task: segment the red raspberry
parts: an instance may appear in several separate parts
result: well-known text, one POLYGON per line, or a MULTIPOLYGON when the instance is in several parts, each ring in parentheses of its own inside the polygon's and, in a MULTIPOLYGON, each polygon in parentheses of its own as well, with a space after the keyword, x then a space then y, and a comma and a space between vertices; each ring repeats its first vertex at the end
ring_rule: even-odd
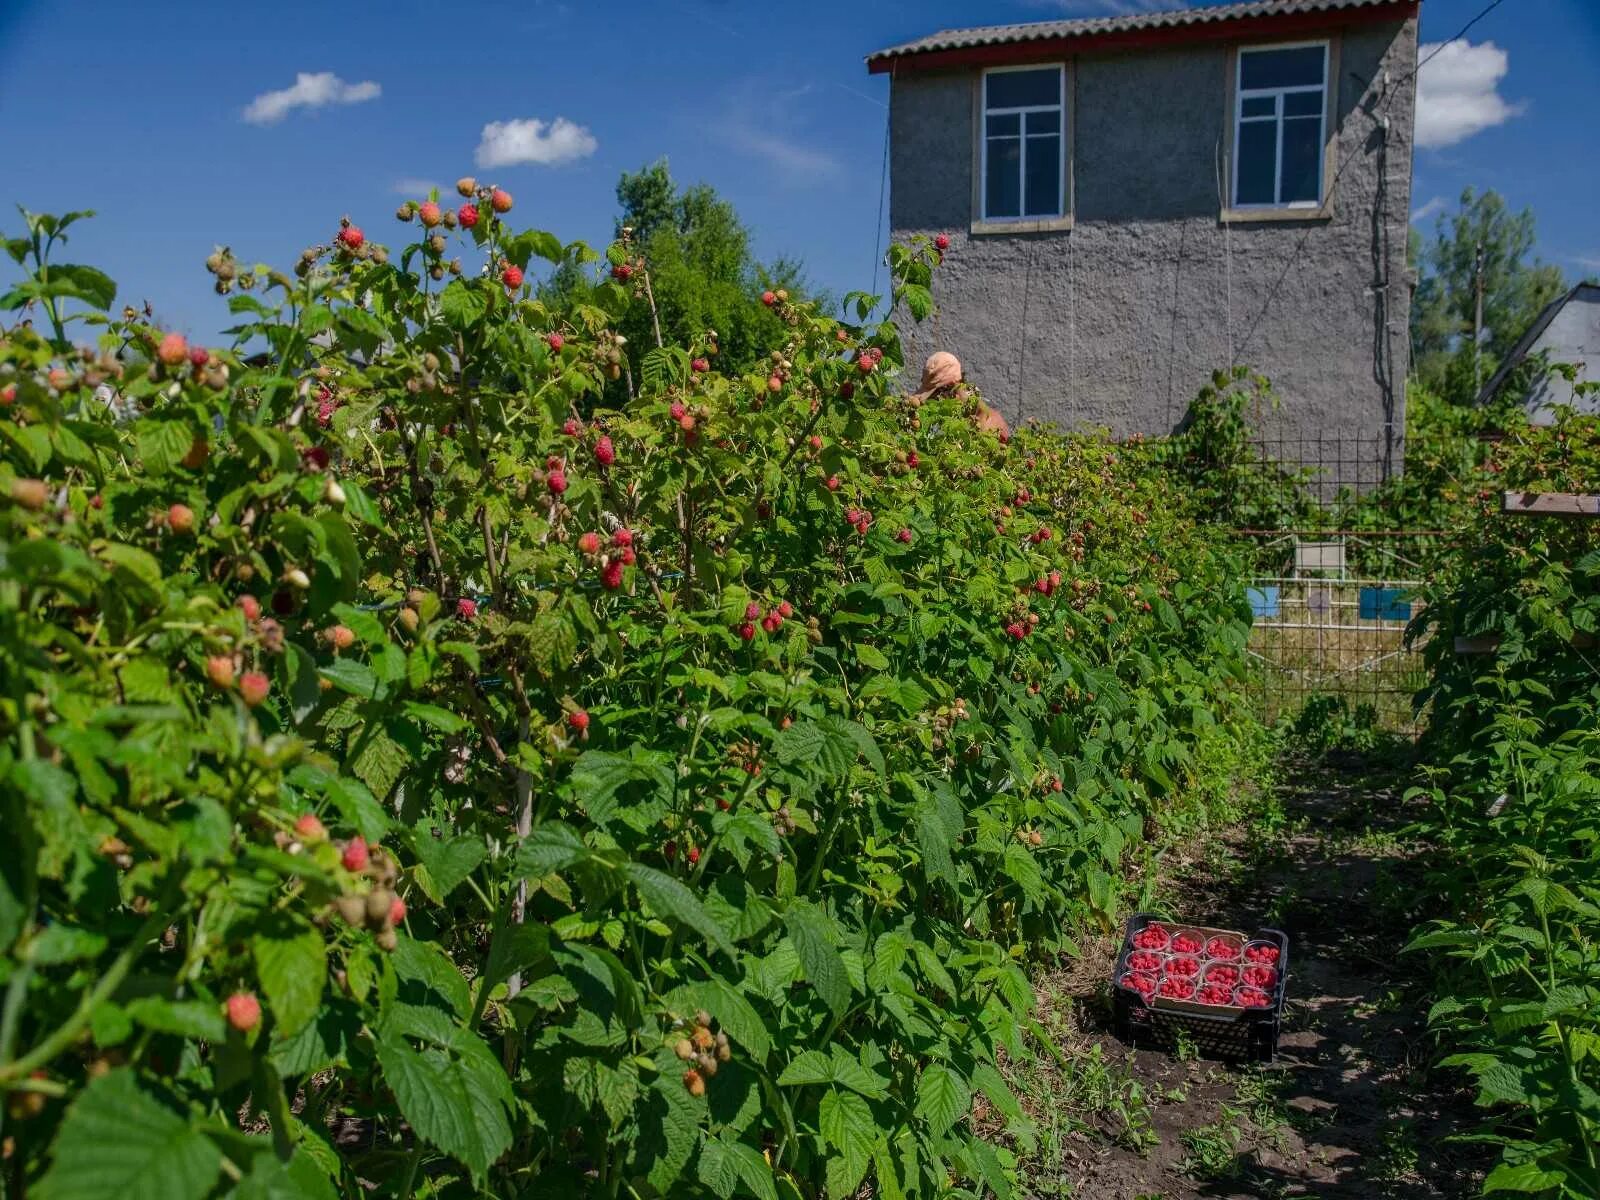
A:
POLYGON ((863 374, 868 374, 874 371, 877 364, 877 359, 865 353, 857 359, 857 367, 859 372, 863 374))
POLYGON ((786 619, 792 616, 794 611, 792 605, 786 599, 779 603, 777 610, 780 616, 786 619))
POLYGON ((628 547, 632 545, 634 540, 634 536, 631 530, 624 527, 616 530, 612 536, 612 544, 619 547, 628 547))
POLYGON ((235 675, 235 666, 232 658, 226 655, 208 656, 205 669, 207 678, 214 687, 226 691, 232 687, 235 675))
POLYGON ((896 539, 902 543, 907 544, 911 543, 913 536, 912 531, 908 528, 903 527, 896 533, 896 539))
POLYGON ((761 302, 768 307, 772 307, 776 302, 777 298, 775 293, 770 290, 765 290, 761 295, 761 302))
POLYGON ((330 423, 336 409, 334 402, 328 399, 323 399, 318 402, 316 417, 320 426, 325 427, 330 423))
POLYGON ((564 345, 564 338, 562 334, 558 332, 551 332, 546 339, 552 353, 560 353, 564 345))
POLYGON ((835 475, 828 477, 825 482, 827 489, 831 492, 836 492, 840 486, 840 479, 835 475))
POLYGON ((686 414, 686 409, 681 401, 673 401, 669 408, 669 413, 673 420, 680 421, 686 414))
POLYGON ((261 1018, 261 1006, 255 995, 249 992, 235 992, 228 997, 225 1003, 226 1016, 229 1026, 242 1033, 248 1033, 257 1027, 261 1018))
POLYGON ((183 334, 172 332, 163 336, 156 353, 160 362, 169 367, 181 365, 188 357, 188 347, 183 334))
POLYGON ((562 427, 563 434, 570 437, 575 437, 580 435, 582 431, 582 425, 574 418, 568 418, 564 423, 562 427))
POLYGON ((297 820, 294 826, 296 834, 303 840, 320 840, 326 837, 326 830, 319 818, 313 813, 308 812, 301 815, 297 820))
POLYGON ((465 620, 474 620, 478 611, 477 603, 472 598, 462 597, 457 600, 457 615, 465 620))
POLYGON ((562 494, 567 490, 568 482, 564 472, 558 469, 550 472, 547 477, 547 487, 554 496, 562 494))
POLYGON ((745 619, 748 621, 754 621, 760 616, 761 612, 760 606, 757 602, 752 601, 747 604, 745 611, 745 619))
POLYGON ((1021 623, 1015 621, 1010 623, 1005 627, 1005 631, 1014 638, 1019 640, 1027 636, 1027 627, 1021 623))
POLYGON ((615 590, 621 587, 624 565, 620 560, 614 559, 605 564, 602 569, 601 578, 603 586, 608 590, 615 590))
POLYGON ((523 271, 514 264, 507 264, 502 271, 502 278, 506 288, 514 290, 520 287, 523 282, 523 271))
POLYGON ((324 447, 320 446, 314 446, 306 449, 302 455, 305 465, 310 469, 316 471, 326 470, 330 461, 329 451, 324 447))
POLYGON ((345 869, 354 872, 360 872, 366 870, 370 861, 369 847, 362 836, 356 835, 347 842, 341 854, 341 862, 345 869))
POLYGON ((775 633, 781 625, 781 619, 777 617, 775 613, 770 613, 760 621, 762 629, 769 634, 775 633))
POLYGON ((744 640, 748 642, 754 639, 756 632, 756 628, 753 622, 747 621, 739 625, 739 636, 744 640))
POLYGON ((813 451, 821 451, 823 444, 823 440, 820 435, 812 434, 808 440, 810 447, 813 451))
POLYGON ((270 692, 270 682, 267 676, 260 672, 247 672, 239 678, 239 693, 246 706, 253 708, 264 702, 270 692))
POLYGON ((608 467, 614 463, 616 457, 613 443, 609 436, 603 436, 598 439, 594 449, 595 459, 601 467, 608 467))
POLYGON ((499 188, 494 188, 491 194, 490 201, 491 206, 496 213, 503 214, 509 211, 513 205, 513 198, 509 193, 499 188))
POLYGON ((697 373, 704 373, 709 371, 710 367, 709 361, 705 358, 701 357, 697 357, 691 361, 691 370, 697 373))
POLYGON ((697 864, 701 856, 701 852, 699 848, 695 846, 691 846, 686 853, 686 858, 691 865, 697 864))
POLYGON ((847 400, 852 399, 855 389, 854 381, 846 380, 841 382, 838 393, 841 398, 847 400))
POLYGON ((439 205, 432 201, 426 201, 421 204, 418 210, 418 216, 425 227, 432 228, 438 225, 442 219, 442 215, 439 205))
POLYGON ((590 714, 584 709, 568 714, 566 720, 569 727, 579 734, 586 734, 590 724, 590 714))
POLYGON ((364 244, 364 234, 359 227, 352 225, 341 230, 336 239, 345 247, 352 251, 358 250, 364 244))
POLYGON ((910 469, 915 470, 919 467, 920 463, 918 455, 914 451, 907 454, 907 465, 910 469))
POLYGON ((478 223, 479 214, 476 205, 469 203, 460 206, 457 213, 458 222, 463 228, 471 229, 478 223))
POLYGON ((197 369, 206 367, 210 360, 210 353, 203 347, 196 346, 189 351, 189 362, 197 369))
POLYGON ((404 920, 407 913, 407 907, 403 899, 396 896, 391 904, 388 916, 390 925, 400 925, 404 920))
POLYGON ((950 240, 948 236, 941 233, 935 237, 934 242, 935 248, 941 252, 947 250, 950 244, 950 240))
POLYGON ((247 621, 253 622, 260 618, 261 612, 259 601, 252 595, 247 594, 239 597, 237 601, 237 605, 246 617, 247 621))
POLYGON ((600 540, 598 534, 589 530, 580 536, 577 543, 579 551, 587 555, 593 555, 598 553, 600 548, 600 540))
POLYGON ((619 281, 626 281, 630 279, 633 272, 632 267, 626 263, 616 265, 612 268, 611 273, 612 277, 619 281))

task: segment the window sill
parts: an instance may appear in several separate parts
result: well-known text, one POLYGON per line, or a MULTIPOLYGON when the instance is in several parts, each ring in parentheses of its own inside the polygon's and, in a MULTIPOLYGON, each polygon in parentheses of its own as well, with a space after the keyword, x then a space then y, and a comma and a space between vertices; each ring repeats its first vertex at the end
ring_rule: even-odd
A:
POLYGON ((1287 222, 1323 222, 1331 220, 1334 214, 1332 204, 1328 203, 1316 208, 1304 207, 1271 207, 1223 208, 1218 219, 1223 223, 1287 222))
POLYGON ((1060 217, 1011 220, 972 220, 969 230, 970 234, 976 236, 1067 231, 1073 229, 1074 219, 1070 214, 1060 217))

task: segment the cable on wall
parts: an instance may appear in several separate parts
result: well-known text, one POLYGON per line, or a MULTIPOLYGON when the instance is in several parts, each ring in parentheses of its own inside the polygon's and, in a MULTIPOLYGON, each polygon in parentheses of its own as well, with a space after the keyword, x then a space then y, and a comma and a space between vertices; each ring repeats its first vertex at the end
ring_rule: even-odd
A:
POLYGON ((880 179, 880 191, 874 237, 873 279, 869 295, 877 296, 878 273, 883 259, 884 213, 888 182, 893 92, 897 62, 890 62, 890 90, 891 104, 885 106, 885 122, 880 179))

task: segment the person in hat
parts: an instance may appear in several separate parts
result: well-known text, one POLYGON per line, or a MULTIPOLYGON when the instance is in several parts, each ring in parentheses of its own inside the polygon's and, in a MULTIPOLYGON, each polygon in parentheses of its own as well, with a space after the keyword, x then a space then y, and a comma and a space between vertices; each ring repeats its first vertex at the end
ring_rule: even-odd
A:
MULTIPOLYGON (((926 360, 919 390, 911 395, 910 400, 915 407, 936 396, 954 394, 964 381, 960 360, 950 352, 936 351, 926 360)), ((979 399, 976 417, 976 425, 980 430, 992 432, 1004 443, 1010 438, 1009 426, 1001 414, 979 399)))

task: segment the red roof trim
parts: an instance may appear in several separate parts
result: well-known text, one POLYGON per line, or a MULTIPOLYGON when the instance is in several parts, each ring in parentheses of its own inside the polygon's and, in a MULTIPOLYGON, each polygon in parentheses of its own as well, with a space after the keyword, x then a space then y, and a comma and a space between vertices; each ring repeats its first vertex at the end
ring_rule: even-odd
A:
POLYGON ((876 57, 867 62, 870 74, 923 72, 963 67, 984 67, 1050 61, 1089 51, 1104 53, 1157 48, 1175 45, 1307 34, 1348 25, 1407 19, 1416 15, 1420 0, 1396 0, 1391 4, 1327 11, 1283 13, 1126 31, 1085 34, 876 57))

